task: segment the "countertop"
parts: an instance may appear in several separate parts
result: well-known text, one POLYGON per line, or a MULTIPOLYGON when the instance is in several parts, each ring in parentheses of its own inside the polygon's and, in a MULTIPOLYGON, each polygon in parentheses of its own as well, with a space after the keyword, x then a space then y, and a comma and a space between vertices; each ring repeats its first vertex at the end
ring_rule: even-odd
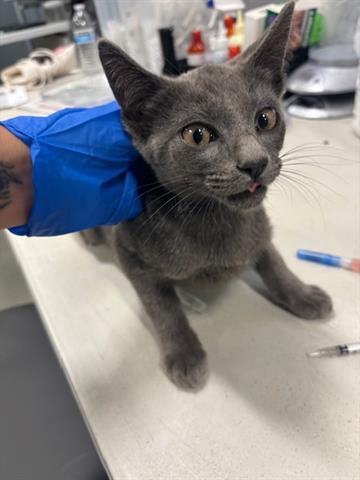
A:
MULTIPOLYGON (((105 247, 85 248, 76 234, 55 238, 21 238, 9 234, 9 238, 37 304, 50 339, 76 397, 100 455, 113 480, 260 480, 358 480, 360 469, 360 356, 330 359, 309 359, 305 353, 321 347, 360 339, 360 276, 351 272, 299 261, 294 256, 299 247, 348 256, 360 256, 360 142, 352 132, 350 119, 320 122, 290 119, 285 150, 306 143, 331 144, 298 154, 303 157, 316 153, 317 167, 311 158, 303 158, 313 166, 298 166, 301 175, 310 175, 311 181, 299 175, 308 187, 288 184, 286 191, 274 185, 266 204, 274 227, 275 241, 290 267, 305 281, 318 284, 331 294, 335 307, 335 315, 327 321, 307 321, 299 319, 275 306, 241 279, 234 282, 201 314, 189 313, 190 320, 208 353, 211 375, 205 388, 196 395, 179 391, 167 379, 160 368, 158 349, 146 325, 141 304, 126 278, 112 261, 105 247)), ((2 111, 0 118, 14 116, 18 111, 2 111)))

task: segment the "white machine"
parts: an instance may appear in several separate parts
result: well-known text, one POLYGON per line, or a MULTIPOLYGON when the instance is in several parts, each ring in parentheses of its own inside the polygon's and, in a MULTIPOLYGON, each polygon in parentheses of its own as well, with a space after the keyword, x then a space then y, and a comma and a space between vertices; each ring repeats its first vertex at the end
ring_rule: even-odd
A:
POLYGON ((289 114, 299 117, 316 119, 337 118, 352 115, 354 92, 356 88, 356 84, 358 60, 352 45, 336 45, 334 46, 326 46, 310 49, 309 54, 309 60, 290 75, 287 84, 287 90, 295 95, 286 100, 286 107, 289 114))

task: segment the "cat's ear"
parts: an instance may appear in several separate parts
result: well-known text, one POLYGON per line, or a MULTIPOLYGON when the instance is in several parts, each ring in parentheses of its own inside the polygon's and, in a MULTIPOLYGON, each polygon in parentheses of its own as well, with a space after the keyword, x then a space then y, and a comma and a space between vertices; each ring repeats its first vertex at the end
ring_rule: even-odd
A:
POLYGON ((162 88, 162 84, 165 80, 147 71, 130 58, 125 52, 109 41, 104 40, 100 40, 98 46, 100 59, 111 88, 126 117, 130 117, 134 119, 144 109, 144 103, 156 94, 158 90, 162 88))
POLYGON ((245 65, 254 70, 254 75, 256 75, 256 70, 261 69, 269 72, 269 77, 276 91, 281 94, 283 87, 283 81, 288 42, 295 2, 290 0, 282 9, 278 16, 270 27, 261 38, 247 48, 237 61, 242 65, 245 65))

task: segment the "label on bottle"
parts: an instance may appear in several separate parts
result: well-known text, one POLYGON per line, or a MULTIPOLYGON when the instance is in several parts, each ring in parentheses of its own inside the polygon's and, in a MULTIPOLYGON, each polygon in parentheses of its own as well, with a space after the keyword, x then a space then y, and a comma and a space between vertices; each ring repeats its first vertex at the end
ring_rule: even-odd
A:
POLYGON ((202 53, 192 53, 187 55, 187 62, 190 67, 197 67, 203 65, 205 62, 205 55, 202 53))
POLYGON ((74 42, 78 45, 92 43, 96 41, 95 33, 93 32, 81 32, 77 33, 74 33, 74 42))

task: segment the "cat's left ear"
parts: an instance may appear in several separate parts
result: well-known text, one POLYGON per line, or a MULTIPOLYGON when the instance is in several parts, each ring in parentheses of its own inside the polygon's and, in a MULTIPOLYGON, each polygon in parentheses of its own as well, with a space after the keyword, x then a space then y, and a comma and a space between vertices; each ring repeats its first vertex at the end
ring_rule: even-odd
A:
POLYGON ((145 130, 149 127, 151 112, 149 106, 152 100, 160 91, 166 87, 167 79, 158 76, 144 69, 131 58, 126 53, 111 42, 104 40, 100 40, 98 46, 100 59, 110 86, 116 99, 122 108, 123 118, 127 121, 128 125, 131 123, 136 125, 138 132, 146 133, 145 130))
POLYGON ((263 36, 253 44, 249 46, 247 50, 241 55, 235 59, 234 63, 242 65, 254 70, 254 75, 256 75, 256 71, 262 70, 267 72, 275 91, 280 95, 283 90, 285 62, 292 17, 295 5, 295 1, 289 1, 282 9, 277 18, 263 36))

